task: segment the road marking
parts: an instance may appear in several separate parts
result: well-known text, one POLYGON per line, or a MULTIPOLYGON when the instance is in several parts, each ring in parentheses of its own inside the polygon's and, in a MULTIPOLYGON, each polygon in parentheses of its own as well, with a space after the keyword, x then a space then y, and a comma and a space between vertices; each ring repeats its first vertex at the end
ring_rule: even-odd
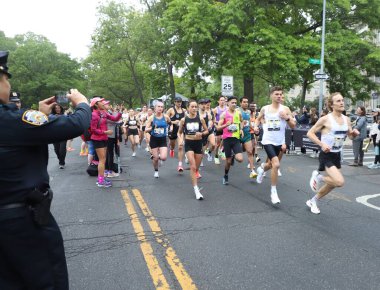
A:
POLYGON ((142 225, 139 220, 138 216, 132 203, 129 197, 127 190, 120 190, 123 198, 129 215, 131 220, 131 223, 133 227, 138 239, 140 242, 140 247, 142 252, 148 268, 154 284, 157 290, 158 289, 162 290, 171 289, 159 265, 158 261, 154 255, 152 246, 147 240, 142 225))
POLYGON ((344 195, 340 193, 333 191, 329 193, 326 197, 327 198, 334 199, 338 199, 343 200, 348 202, 352 202, 351 200, 344 195))
POLYGON ((188 290, 197 289, 197 288, 190 276, 187 272, 184 267, 173 248, 169 245, 169 241, 165 237, 160 227, 158 222, 152 214, 150 210, 142 196, 139 190, 133 189, 132 191, 143 213, 146 218, 149 225, 156 238, 156 241, 166 249, 166 259, 168 263, 173 271, 178 281, 182 288, 188 290))
POLYGON ((356 201, 359 203, 361 203, 369 207, 380 211, 380 207, 378 207, 368 202, 368 200, 373 198, 380 197, 380 194, 375 194, 373 195, 367 195, 356 198, 356 201))

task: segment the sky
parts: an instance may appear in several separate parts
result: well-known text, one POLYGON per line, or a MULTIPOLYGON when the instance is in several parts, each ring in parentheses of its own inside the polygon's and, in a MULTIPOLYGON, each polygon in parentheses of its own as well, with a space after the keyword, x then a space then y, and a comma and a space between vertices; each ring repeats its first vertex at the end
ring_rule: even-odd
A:
MULTIPOLYGON (((91 43, 91 37, 97 25, 97 7, 103 3, 107 3, 106 0, 9 0, 2 1, 1 10, 1 18, 0 31, 3 31, 7 37, 13 37, 18 34, 24 34, 28 32, 32 32, 46 37, 57 46, 57 51, 68 54, 73 58, 81 59, 86 57, 89 53, 89 47, 91 43)), ((118 2, 123 2, 131 6, 139 6, 139 0, 125 0, 118 2)))

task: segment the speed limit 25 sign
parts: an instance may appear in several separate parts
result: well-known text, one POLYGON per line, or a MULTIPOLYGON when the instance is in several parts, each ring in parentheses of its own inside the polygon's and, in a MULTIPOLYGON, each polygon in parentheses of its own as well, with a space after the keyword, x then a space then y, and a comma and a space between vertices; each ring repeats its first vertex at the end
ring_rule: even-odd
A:
POLYGON ((221 91, 223 96, 233 96, 233 76, 222 76, 221 82, 222 86, 221 91))

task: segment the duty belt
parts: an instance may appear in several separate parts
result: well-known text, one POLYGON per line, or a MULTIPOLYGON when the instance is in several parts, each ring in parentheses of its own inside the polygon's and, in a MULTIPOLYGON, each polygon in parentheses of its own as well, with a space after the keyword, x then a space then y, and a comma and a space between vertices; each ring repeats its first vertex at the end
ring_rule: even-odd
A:
POLYGON ((25 203, 11 203, 13 204, 0 205, 0 210, 11 209, 23 207, 25 207, 28 205, 25 203))

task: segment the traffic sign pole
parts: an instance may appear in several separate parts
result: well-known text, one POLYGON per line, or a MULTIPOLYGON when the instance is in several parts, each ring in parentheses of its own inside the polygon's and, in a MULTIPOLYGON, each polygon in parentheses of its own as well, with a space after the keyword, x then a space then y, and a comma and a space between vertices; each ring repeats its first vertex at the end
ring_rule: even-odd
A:
MULTIPOLYGON (((323 0, 323 9, 322 28, 322 42, 321 55, 321 59, 320 74, 324 74, 324 58, 325 50, 324 52, 325 44, 325 27, 326 7, 326 0, 323 0)), ((320 80, 320 87, 319 106, 319 115, 320 117, 322 112, 323 106, 324 84, 324 80, 322 77, 320 80)))

